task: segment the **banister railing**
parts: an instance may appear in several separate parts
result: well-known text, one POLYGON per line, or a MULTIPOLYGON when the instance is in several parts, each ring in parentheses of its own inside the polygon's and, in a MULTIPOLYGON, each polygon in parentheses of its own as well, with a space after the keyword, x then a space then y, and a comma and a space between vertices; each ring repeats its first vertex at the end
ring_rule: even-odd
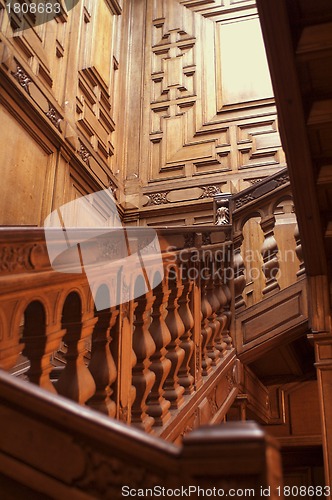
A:
POLYGON ((233 246, 234 308, 235 314, 233 336, 237 353, 242 361, 252 361, 273 347, 280 335, 285 335, 289 342, 294 336, 303 334, 307 327, 307 306, 305 272, 302 256, 301 245, 287 170, 285 169, 230 197, 223 195, 215 198, 215 224, 220 224, 217 214, 229 209, 229 218, 232 223, 233 233, 233 246))
POLYGON ((281 462, 277 443, 253 422, 231 422, 215 426, 202 427, 185 437, 180 447, 92 411, 62 397, 58 397, 0 371, 0 390, 2 405, 0 413, 0 425, 3 430, 0 442, 0 470, 1 492, 3 498, 20 498, 27 495, 32 498, 68 498, 76 500, 115 500, 127 497, 155 498, 159 497, 189 497, 194 499, 209 496, 224 496, 261 498, 262 494, 270 498, 283 498, 281 462))
MULTIPOLYGON (((283 169, 277 173, 230 197, 228 201, 233 230, 235 307, 236 311, 240 311, 259 302, 296 282, 304 273, 304 267, 302 258, 301 247, 287 169, 283 169)), ((225 205, 225 194, 215 198, 215 215, 219 207, 225 205)), ((218 220, 216 216, 216 225, 218 220)))
MULTIPOLYGON (((211 226, 202 228, 159 228, 157 232, 161 255, 150 251, 143 257, 150 283, 159 283, 144 292, 143 274, 133 266, 125 274, 126 281, 119 278, 120 268, 113 265, 106 275, 103 264, 109 259, 118 257, 115 239, 92 229, 85 230, 85 255, 90 255, 89 266, 82 271, 71 249, 67 250, 67 256, 57 260, 57 271, 51 268, 43 229, 0 229, 0 329, 0 368, 17 373, 22 365, 25 378, 41 387, 123 421, 172 440, 177 440, 189 430, 212 420, 220 422, 237 394, 237 367, 230 333, 231 301, 227 271, 230 264, 230 226, 220 227, 211 226), (104 301, 106 306, 95 308, 104 301)), ((148 229, 127 228, 128 237, 134 240, 138 233, 142 246, 148 229)), ((62 248, 60 235, 54 231, 52 238, 53 249, 62 248)))

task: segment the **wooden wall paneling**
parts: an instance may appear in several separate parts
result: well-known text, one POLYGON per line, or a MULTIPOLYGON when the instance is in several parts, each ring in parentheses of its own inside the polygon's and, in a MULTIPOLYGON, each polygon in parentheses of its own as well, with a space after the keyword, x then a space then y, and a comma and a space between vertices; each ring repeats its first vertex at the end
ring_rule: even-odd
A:
POLYGON ((308 327, 307 295, 305 279, 299 281, 281 291, 276 295, 268 297, 251 307, 238 314, 235 322, 237 351, 241 359, 246 362, 250 362, 257 358, 277 344, 283 341, 288 342, 304 333, 308 327))
POLYGON ((119 132, 118 163, 120 170, 119 174, 124 182, 126 198, 123 205, 129 209, 137 209, 139 204, 139 196, 138 192, 140 184, 139 159, 141 147, 142 122, 143 90, 143 76, 145 64, 145 45, 146 41, 145 24, 147 13, 145 2, 140 0, 136 1, 125 2, 123 16, 125 20, 122 40, 128 40, 121 46, 122 70, 119 75, 120 87, 119 103, 124 103, 124 107, 119 106, 119 132))
MULTIPOLYGON (((117 57, 114 56, 115 46, 114 41, 119 33, 118 19, 121 12, 120 4, 115 0, 105 0, 97 5, 88 1, 79 3, 69 11, 63 10, 61 16, 47 23, 13 33, 7 14, 1 12, 3 34, 0 43, 1 67, 1 84, 7 89, 11 99, 6 98, 5 105, 22 124, 33 122, 31 134, 37 143, 50 142, 52 153, 56 148, 58 152, 52 159, 52 167, 39 159, 48 172, 45 178, 51 193, 44 190, 45 209, 37 224, 42 223, 53 207, 81 195, 111 185, 117 189, 116 179, 111 171, 115 143, 112 136, 115 126, 113 116, 118 104, 114 96, 115 89, 114 76, 118 67, 119 49, 117 45, 117 57), (70 188, 73 176, 80 189, 70 188), (66 169, 60 157, 64 157, 71 167, 66 169), (69 177, 61 179, 65 171, 69 177), (85 29, 88 24, 90 31, 85 29)), ((18 151, 6 155, 6 164, 11 165, 15 160, 18 151)))
POLYGON ((23 125, 17 121, 14 117, 1 103, 2 99, 0 99, 0 122, 6 124, 2 129, 0 140, 0 154, 1 176, 2 177, 0 202, 1 224, 14 225, 41 225, 51 206, 54 173, 55 167, 55 157, 48 141, 40 137, 36 140, 37 133, 35 128, 29 128, 29 124, 23 125))
MULTIPOLYGON (((217 178, 224 180, 223 188, 235 192, 272 173, 286 163, 280 144, 274 103, 257 13, 252 2, 210 2, 172 1, 154 2, 150 0, 147 4, 144 60, 145 66, 144 87, 140 95, 143 99, 142 114, 141 154, 139 172, 144 195, 138 202, 142 209, 153 198, 152 204, 162 204, 161 193, 166 203, 171 201, 181 183, 190 181, 190 187, 193 192, 197 186, 205 185, 217 178), (246 55, 248 47, 244 40, 250 40, 249 52, 255 55, 255 61, 246 55), (254 84, 254 75, 260 69, 260 80, 254 84), (244 36, 244 31, 250 33, 250 37, 244 36)), ((178 197, 179 208, 188 200, 178 197)), ((142 59, 133 62, 138 72, 142 59)), ((142 213, 142 219, 147 220, 151 215, 142 213)))
POLYGON ((116 29, 116 18, 120 11, 114 8, 113 3, 105 0, 97 3, 86 1, 82 13, 83 20, 80 47, 80 57, 78 69, 78 85, 76 101, 77 121, 80 132, 84 137, 80 147, 86 150, 86 154, 91 154, 90 167, 100 180, 101 185, 107 185, 110 177, 111 159, 114 153, 113 134, 115 126, 111 104, 113 92, 114 76, 117 66, 113 61, 114 45, 116 29))
MULTIPOLYGON (((284 446, 293 446, 320 445, 322 440, 317 381, 312 380, 308 381, 302 381, 286 384, 280 387, 279 391, 283 393, 281 399, 282 407, 279 409, 280 415, 284 418, 275 425, 271 423, 268 428, 271 435, 278 438, 280 443, 284 446), (306 411, 309 406, 311 411, 306 411)), ((271 394, 271 401, 273 399, 271 394)))

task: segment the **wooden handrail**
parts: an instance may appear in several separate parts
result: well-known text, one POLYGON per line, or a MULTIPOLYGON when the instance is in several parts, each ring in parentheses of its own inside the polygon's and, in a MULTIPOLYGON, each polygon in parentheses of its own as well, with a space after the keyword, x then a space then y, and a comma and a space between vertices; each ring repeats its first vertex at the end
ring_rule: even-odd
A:
POLYGON ((0 476, 6 479, 1 491, 4 496, 9 492, 11 496, 25 487, 32 493, 56 498, 91 499, 121 499, 129 492, 136 495, 154 498, 153 492, 174 492, 177 496, 184 491, 192 498, 200 498, 205 490, 219 491, 220 495, 245 495, 244 489, 254 498, 260 498, 262 489, 276 493, 276 486, 281 487, 281 468, 278 447, 256 424, 248 422, 232 422, 195 431, 186 437, 182 446, 177 446, 115 421, 60 396, 56 397, 46 391, 0 372, 0 392, 3 405, 0 415, 0 427, 5 430, 0 441, 0 476))
MULTIPOLYGON (((228 202, 233 231, 232 235, 234 254, 234 280, 235 308, 236 312, 242 311, 247 307, 253 306, 262 300, 295 283, 305 273, 302 257, 300 237, 298 231, 292 198, 290 183, 287 169, 283 169, 238 193, 229 198, 228 202)), ((223 204, 222 197, 215 197, 215 214, 219 204, 223 204)))

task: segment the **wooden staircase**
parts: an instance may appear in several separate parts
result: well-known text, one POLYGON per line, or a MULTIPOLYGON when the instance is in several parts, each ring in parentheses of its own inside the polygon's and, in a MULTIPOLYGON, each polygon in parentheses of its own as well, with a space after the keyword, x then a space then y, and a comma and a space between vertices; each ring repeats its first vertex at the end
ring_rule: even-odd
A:
MULTIPOLYGON (((52 498, 121 498, 120 486, 127 484, 132 488, 162 486, 170 488, 214 485, 223 489, 252 487, 259 499, 258 485, 265 488, 281 484, 280 460, 275 443, 253 424, 225 422, 229 412, 246 399, 252 416, 267 425, 273 416, 269 391, 254 372, 255 364, 278 346, 291 350, 293 343, 305 340, 307 329, 306 282, 287 172, 282 171, 227 200, 230 218, 225 225, 157 229, 165 278, 158 286, 135 299, 101 311, 95 310, 89 284, 84 274, 54 272, 49 262, 43 229, 1 229, 0 364, 4 371, 0 373, 1 423, 6 432, 1 440, 1 474, 7 492, 26 488, 52 498), (8 375, 5 371, 25 375, 29 383, 8 375), (282 256, 288 248, 292 253, 292 260, 284 262, 282 256), (254 251, 253 260, 248 258, 248 250, 254 251), (54 373, 54 364, 64 365, 54 373), (271 462, 277 474, 271 476, 271 462), (255 278, 252 269, 259 270, 255 278)), ((104 262, 110 256, 110 247, 90 230, 89 244, 98 262, 104 262)), ((107 278, 110 294, 117 278, 111 274, 107 278)), ((105 286, 105 276, 101 276, 95 287, 105 286)), ((133 274, 130 286, 139 278, 133 274)), ((152 274, 155 256, 151 256, 152 274)))

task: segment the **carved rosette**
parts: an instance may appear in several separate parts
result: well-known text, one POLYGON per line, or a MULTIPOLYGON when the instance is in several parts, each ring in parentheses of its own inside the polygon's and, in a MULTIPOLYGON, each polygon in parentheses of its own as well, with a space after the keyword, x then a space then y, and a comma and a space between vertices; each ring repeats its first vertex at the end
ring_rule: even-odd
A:
POLYGON ((16 273, 33 270, 35 267, 32 263, 32 254, 37 245, 24 245, 16 246, 10 245, 0 246, 0 273, 3 274, 12 273, 16 273))
POLYGON ((13 74, 14 77, 25 91, 29 94, 29 86, 32 81, 29 76, 28 76, 20 65, 17 65, 16 72, 14 73, 13 74))
POLYGON ((83 144, 83 143, 80 142, 80 148, 78 151, 79 156, 80 156, 84 163, 86 163, 89 167, 90 165, 90 160, 91 154, 83 144))
POLYGON ((203 191, 203 192, 200 197, 200 199, 208 198, 212 198, 221 193, 221 189, 220 186, 214 185, 209 185, 207 186, 201 186, 201 188, 203 191))
POLYGON ((163 192, 151 193, 147 195, 149 199, 147 206, 151 206, 156 205, 156 206, 164 204, 168 204, 169 202, 167 198, 169 191, 167 191, 163 192))
POLYGON ((46 115, 54 126, 61 132, 61 124, 62 118, 52 105, 49 102, 49 110, 45 113, 46 115))

